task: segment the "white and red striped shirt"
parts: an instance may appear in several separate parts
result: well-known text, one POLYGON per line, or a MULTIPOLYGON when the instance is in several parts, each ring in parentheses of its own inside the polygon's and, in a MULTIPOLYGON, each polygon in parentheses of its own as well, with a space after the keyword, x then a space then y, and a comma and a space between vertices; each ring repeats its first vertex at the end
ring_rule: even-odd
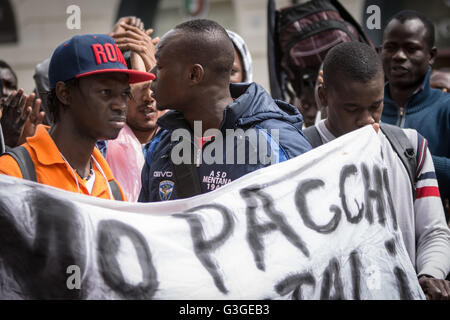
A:
MULTIPOLYGON (((438 279, 444 279, 450 271, 450 230, 446 222, 432 158, 427 146, 427 141, 415 129, 402 129, 415 148, 417 164, 415 184, 417 194, 414 202, 411 184, 408 179, 403 178, 408 175, 406 168, 383 133, 380 129, 378 135, 381 141, 384 160, 389 173, 391 194, 393 199, 399 225, 406 249, 418 275, 425 274, 430 275, 438 279)), ((331 141, 335 138, 326 126, 323 119, 316 127, 324 143, 331 141)))

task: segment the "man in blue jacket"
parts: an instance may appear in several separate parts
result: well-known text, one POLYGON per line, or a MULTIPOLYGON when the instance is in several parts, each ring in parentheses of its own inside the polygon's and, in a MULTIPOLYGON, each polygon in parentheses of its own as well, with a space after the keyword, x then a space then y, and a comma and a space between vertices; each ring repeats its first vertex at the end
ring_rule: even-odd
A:
POLYGON ((149 202, 184 198, 214 190, 248 173, 271 164, 295 157, 311 149, 301 130, 302 124, 302 117, 295 107, 280 101, 274 101, 266 91, 255 83, 231 85, 229 81, 234 59, 234 50, 233 45, 224 28, 210 20, 199 19, 180 24, 170 31, 162 38, 157 47, 156 58, 157 63, 151 72, 157 75, 151 86, 158 110, 173 109, 157 121, 161 130, 149 146, 142 174, 142 186, 139 201, 149 202))
POLYGON ((450 95, 439 90, 430 87, 431 66, 435 59, 437 52, 434 42, 434 26, 427 18, 420 13, 413 11, 402 11, 393 17, 385 28, 381 55, 385 74, 388 80, 385 90, 384 106, 381 121, 407 128, 415 129, 428 140, 428 146, 432 155, 441 195, 444 199, 450 197, 450 95))

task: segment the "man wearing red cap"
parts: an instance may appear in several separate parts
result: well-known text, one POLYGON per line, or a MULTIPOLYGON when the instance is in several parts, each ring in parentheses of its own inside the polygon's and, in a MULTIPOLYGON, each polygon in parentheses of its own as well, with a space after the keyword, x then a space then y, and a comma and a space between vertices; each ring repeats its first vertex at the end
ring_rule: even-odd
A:
POLYGON ((53 53, 49 67, 49 80, 51 89, 48 99, 49 111, 53 114, 54 122, 52 127, 38 126, 35 136, 28 138, 26 143, 11 152, 0 157, 0 173, 31 180, 73 192, 109 199, 124 200, 125 196, 113 176, 107 163, 95 146, 96 140, 107 139, 115 139, 125 124, 128 100, 130 96, 130 84, 155 79, 153 74, 128 69, 121 53, 113 39, 105 34, 75 36, 61 45, 53 53))

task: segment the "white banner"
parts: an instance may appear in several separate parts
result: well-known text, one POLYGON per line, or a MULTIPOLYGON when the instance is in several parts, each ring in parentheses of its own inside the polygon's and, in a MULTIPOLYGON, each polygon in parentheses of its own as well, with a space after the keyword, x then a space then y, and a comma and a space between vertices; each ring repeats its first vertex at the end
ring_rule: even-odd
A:
POLYGON ((374 130, 366 127, 289 161, 256 171, 212 192, 189 199, 149 204, 134 204, 93 198, 5 176, 0 176, 0 298, 9 299, 190 299, 425 299, 407 254, 397 224, 389 187, 389 178, 381 156, 381 146, 374 130))

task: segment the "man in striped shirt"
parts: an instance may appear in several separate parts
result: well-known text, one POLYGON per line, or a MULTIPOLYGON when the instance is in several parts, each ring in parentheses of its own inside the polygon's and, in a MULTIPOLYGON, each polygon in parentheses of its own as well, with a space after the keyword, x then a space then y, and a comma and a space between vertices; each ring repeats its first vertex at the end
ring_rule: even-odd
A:
MULTIPOLYGON (((450 270, 450 230, 446 223, 432 159, 425 139, 415 129, 402 129, 408 140, 415 150, 416 164, 413 182, 409 183, 406 178, 408 171, 386 136, 381 130, 378 134, 381 141, 383 155, 389 174, 390 186, 398 223, 408 253, 419 278, 419 282, 427 296, 432 299, 450 299, 450 282, 445 280, 450 270), (413 196, 416 189, 416 197, 413 196)), ((326 143, 340 136, 369 124, 373 125, 377 131, 383 107, 384 85, 384 76, 380 57, 368 46, 358 42, 351 42, 338 45, 329 51, 324 62, 323 83, 319 89, 319 95, 322 105, 328 106, 328 118, 319 122, 316 126, 304 130, 313 147, 326 143), (316 130, 318 143, 312 142, 313 136, 306 131, 316 130)))

